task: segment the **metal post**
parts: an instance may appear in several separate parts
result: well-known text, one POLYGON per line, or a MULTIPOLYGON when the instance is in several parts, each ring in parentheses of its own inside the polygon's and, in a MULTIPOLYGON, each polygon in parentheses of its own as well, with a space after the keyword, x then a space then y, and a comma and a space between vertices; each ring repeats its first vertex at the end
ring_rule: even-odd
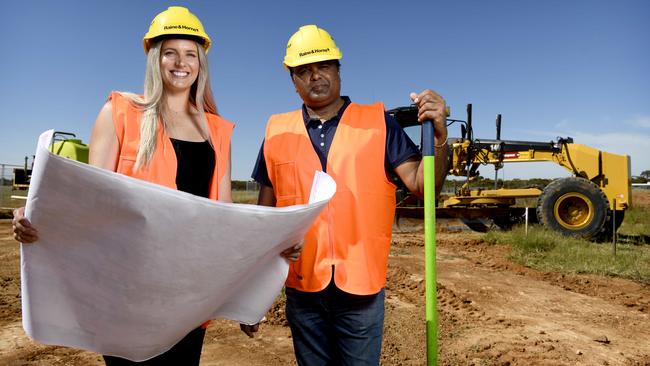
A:
MULTIPOLYGON (((497 114, 496 121, 496 140, 498 141, 500 140, 501 128, 501 114, 497 114)), ((498 175, 499 165, 495 163, 495 171, 494 186, 494 190, 497 190, 497 185, 498 175)))
POLYGON ((437 357, 438 353, 437 340, 437 307, 436 264, 435 209, 435 162, 434 129, 432 121, 427 121, 422 124, 422 149, 424 168, 424 224, 425 246, 425 298, 426 320, 427 362, 427 366, 433 366, 437 365, 437 357))
POLYGON ((612 221, 612 237, 613 251, 613 255, 616 256, 617 254, 617 243, 616 222, 616 199, 613 200, 612 221))
POLYGON ((0 164, 0 177, 1 181, 0 192, 0 207, 3 207, 4 202, 3 201, 4 197, 5 183, 5 164, 0 164))
POLYGON ((529 219, 528 212, 529 208, 527 206, 525 209, 525 234, 527 237, 528 229, 528 223, 529 219))

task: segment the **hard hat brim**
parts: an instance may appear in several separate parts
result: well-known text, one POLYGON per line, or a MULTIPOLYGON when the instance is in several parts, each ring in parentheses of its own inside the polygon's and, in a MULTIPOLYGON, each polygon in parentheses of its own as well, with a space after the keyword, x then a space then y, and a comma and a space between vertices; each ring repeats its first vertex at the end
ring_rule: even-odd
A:
POLYGON ((163 34, 149 38, 143 39, 143 43, 146 54, 150 49, 152 44, 162 40, 175 39, 185 39, 194 41, 204 48, 206 55, 211 45, 211 40, 208 38, 200 36, 190 33, 179 33, 177 34, 163 34))
POLYGON ((332 60, 340 60, 343 56, 339 54, 340 55, 313 55, 306 57, 304 57, 299 60, 284 60, 284 64, 287 68, 291 67, 295 67, 303 65, 332 60))

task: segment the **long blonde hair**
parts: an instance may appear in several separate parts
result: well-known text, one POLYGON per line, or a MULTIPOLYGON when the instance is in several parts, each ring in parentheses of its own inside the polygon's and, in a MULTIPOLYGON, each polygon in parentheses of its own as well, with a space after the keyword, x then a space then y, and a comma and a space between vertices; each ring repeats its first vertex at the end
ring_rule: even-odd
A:
MULTIPOLYGON (((165 91, 161 74, 160 63, 161 51, 163 39, 152 44, 147 56, 147 61, 144 86, 144 97, 133 93, 124 92, 120 93, 131 100, 133 105, 143 111, 142 118, 140 122, 140 142, 136 159, 135 170, 148 165, 152 158, 157 147, 156 143, 158 128, 158 121, 165 111, 163 103, 165 91)), ((210 85, 208 62, 203 46, 197 43, 199 62, 199 70, 197 79, 190 89, 190 103, 197 109, 201 122, 202 134, 211 142, 205 112, 218 115, 217 108, 210 85)))

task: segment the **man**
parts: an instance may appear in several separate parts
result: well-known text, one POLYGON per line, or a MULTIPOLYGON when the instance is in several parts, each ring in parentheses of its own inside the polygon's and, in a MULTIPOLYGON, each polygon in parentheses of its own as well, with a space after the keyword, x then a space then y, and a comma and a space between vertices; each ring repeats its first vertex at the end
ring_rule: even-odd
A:
MULTIPOLYGON (((258 204, 278 207, 307 203, 315 170, 323 170, 333 177, 337 184, 337 192, 306 235, 302 253, 297 261, 291 263, 286 284, 286 313, 291 329, 298 365, 378 365, 380 359, 384 313, 384 290, 395 205, 395 187, 388 175, 393 171, 413 193, 423 196, 423 166, 419 151, 393 118, 385 113, 383 104, 359 105, 340 95, 340 65, 341 53, 328 32, 314 25, 307 25, 300 28, 289 40, 284 61, 296 90, 304 102, 302 110, 272 116, 269 120, 264 141, 252 176, 261 184, 258 204)), ((446 172, 447 140, 445 102, 437 93, 426 90, 419 94, 411 93, 412 100, 419 108, 419 121, 434 120, 436 155, 436 188, 439 193, 446 172)), ((257 329, 243 327, 249 333, 257 329)))

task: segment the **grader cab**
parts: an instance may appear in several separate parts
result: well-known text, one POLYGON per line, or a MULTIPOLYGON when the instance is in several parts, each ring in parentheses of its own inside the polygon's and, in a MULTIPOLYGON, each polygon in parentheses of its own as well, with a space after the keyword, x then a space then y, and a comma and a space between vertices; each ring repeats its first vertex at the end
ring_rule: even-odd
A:
MULTIPOLYGON (((589 239, 601 239, 611 236, 622 223, 625 210, 631 206, 630 157, 611 153, 576 143, 569 137, 547 142, 501 140, 500 136, 501 116, 496 119, 497 134, 496 139, 474 139, 472 125, 472 105, 468 104, 466 120, 447 119, 448 123, 461 123, 461 138, 449 139, 450 153, 448 158, 449 175, 464 177, 465 181, 455 194, 439 204, 441 216, 461 217, 469 221, 481 217, 489 218, 499 227, 509 227, 522 217, 523 207, 516 207, 516 200, 522 198, 537 198, 536 215, 539 222, 551 229, 567 235, 583 237, 589 239), (508 163, 545 162, 557 164, 569 171, 573 176, 554 180, 544 188, 509 189, 501 188, 487 189, 471 188, 479 176, 478 168, 483 165, 493 165, 496 171, 508 163)), ((417 125, 417 110, 413 107, 402 107, 388 111, 402 127, 417 125)), ((407 207, 401 201, 396 212, 411 216, 407 207)))

